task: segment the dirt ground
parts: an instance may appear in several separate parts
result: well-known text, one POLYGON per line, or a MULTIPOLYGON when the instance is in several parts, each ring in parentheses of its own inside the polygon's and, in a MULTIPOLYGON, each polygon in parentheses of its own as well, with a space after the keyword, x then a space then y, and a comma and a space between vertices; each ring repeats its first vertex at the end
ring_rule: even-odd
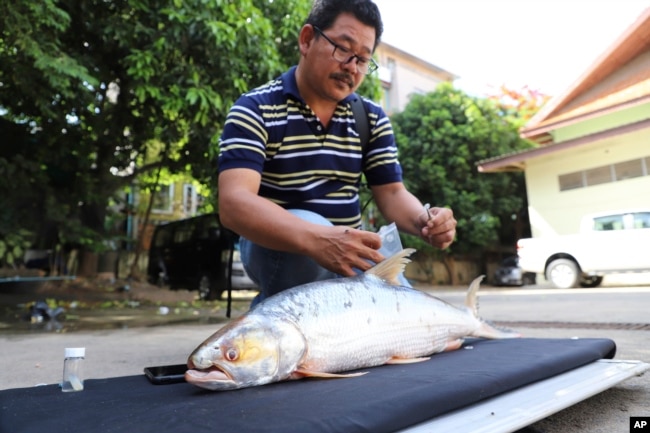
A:
POLYGON ((44 299, 48 298, 63 301, 75 301, 92 304, 96 302, 129 300, 147 303, 168 303, 191 302, 197 300, 197 293, 184 290, 170 290, 169 288, 156 286, 144 281, 140 281, 132 279, 116 279, 113 274, 99 275, 91 278, 79 277, 66 278, 48 277, 36 271, 26 270, 11 272, 5 269, 0 269, 0 279, 4 280, 0 285, 0 296, 5 304, 9 301, 32 298, 44 299))
POLYGON ((222 323, 231 318, 238 317, 249 309, 251 299, 256 292, 233 292, 233 301, 229 311, 226 299, 211 301, 198 300, 197 291, 173 290, 138 281, 100 278, 77 278, 68 280, 4 282, 0 284, 0 333, 49 332, 73 332, 85 330, 112 329, 200 323, 222 323))
POLYGON ((101 273, 92 278, 76 277, 69 279, 65 277, 48 277, 42 270, 21 268, 13 269, 2 267, 0 271, 0 295, 6 304, 8 295, 14 298, 34 298, 43 299, 47 298, 65 301, 75 301, 92 304, 96 302, 130 300, 148 303, 168 303, 191 302, 197 299, 196 293, 185 290, 172 290, 150 284, 144 279, 140 280, 130 279, 116 279, 114 273, 101 273))
POLYGON ((197 300, 197 293, 184 290, 172 290, 147 283, 130 280, 117 280, 98 278, 84 278, 78 277, 72 280, 46 282, 34 292, 41 297, 90 303, 96 302, 129 300, 157 304, 175 304, 183 302, 192 302, 197 300))

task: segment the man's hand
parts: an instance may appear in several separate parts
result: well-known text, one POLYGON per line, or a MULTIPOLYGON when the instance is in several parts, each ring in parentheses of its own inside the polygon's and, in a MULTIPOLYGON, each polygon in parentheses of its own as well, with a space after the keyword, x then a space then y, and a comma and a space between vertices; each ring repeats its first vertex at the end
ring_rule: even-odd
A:
POLYGON ((423 225, 421 231, 421 236, 431 245, 443 249, 447 248, 454 240, 456 233, 456 227, 457 223, 453 216, 452 210, 447 208, 429 208, 420 218, 423 225))
POLYGON ((338 274, 348 277, 356 274, 354 268, 365 271, 374 265, 366 260, 378 263, 385 258, 377 251, 381 246, 381 239, 378 234, 342 226, 327 227, 323 226, 322 231, 317 241, 313 244, 308 253, 316 262, 325 268, 338 274))

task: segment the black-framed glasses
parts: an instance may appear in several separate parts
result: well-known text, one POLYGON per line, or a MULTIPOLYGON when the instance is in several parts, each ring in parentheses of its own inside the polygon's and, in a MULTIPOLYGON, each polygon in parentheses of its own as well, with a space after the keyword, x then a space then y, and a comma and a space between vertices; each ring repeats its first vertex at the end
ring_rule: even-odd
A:
POLYGON ((326 39, 334 48, 332 53, 332 57, 341 64, 347 64, 356 59, 356 65, 358 73, 370 74, 378 69, 378 65, 373 59, 360 56, 354 53, 349 49, 338 44, 325 35, 322 30, 315 26, 313 26, 314 30, 326 39))

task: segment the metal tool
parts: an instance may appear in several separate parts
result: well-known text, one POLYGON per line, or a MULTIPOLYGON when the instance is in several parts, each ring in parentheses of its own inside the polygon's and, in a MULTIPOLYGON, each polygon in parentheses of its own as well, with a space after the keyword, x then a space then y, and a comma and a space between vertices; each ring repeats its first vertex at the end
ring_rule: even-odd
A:
POLYGON ((431 204, 427 203, 424 205, 424 209, 427 214, 428 218, 429 221, 430 219, 431 221, 432 217, 429 211, 430 207, 430 205, 431 204))

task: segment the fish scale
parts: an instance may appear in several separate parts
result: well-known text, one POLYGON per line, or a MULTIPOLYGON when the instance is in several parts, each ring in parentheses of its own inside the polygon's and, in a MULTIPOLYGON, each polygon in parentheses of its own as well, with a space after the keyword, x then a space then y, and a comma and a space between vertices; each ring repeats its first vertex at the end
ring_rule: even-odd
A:
POLYGON ((362 274, 354 277, 314 282, 289 289, 266 299, 239 319, 228 324, 204 341, 189 357, 186 381, 214 391, 261 385, 281 380, 309 377, 349 377, 355 374, 338 374, 346 371, 399 362, 417 362, 434 353, 459 348, 462 337, 511 338, 519 334, 499 331, 476 317, 476 293, 482 277, 475 279, 468 290, 466 306, 458 308, 438 298, 411 288, 399 286, 396 280, 414 250, 407 249, 384 261, 362 274))
MULTIPOLYGON (((460 326, 452 328, 453 324, 462 324, 467 321, 467 314, 437 298, 409 288, 391 286, 376 275, 363 275, 325 286, 316 282, 303 286, 304 290, 294 293, 286 298, 273 299, 254 312, 261 315, 277 314, 295 322, 310 343, 307 363, 312 368, 328 372, 342 371, 383 364, 393 357, 412 358, 443 351, 451 334, 460 332, 460 326), (319 318, 325 314, 332 319, 324 322, 319 318), (350 357, 351 352, 361 355, 350 357), (323 305, 329 306, 329 310, 323 309, 323 305), (295 310, 300 305, 299 314, 295 310)), ((465 326, 467 333, 471 326, 465 326)))

